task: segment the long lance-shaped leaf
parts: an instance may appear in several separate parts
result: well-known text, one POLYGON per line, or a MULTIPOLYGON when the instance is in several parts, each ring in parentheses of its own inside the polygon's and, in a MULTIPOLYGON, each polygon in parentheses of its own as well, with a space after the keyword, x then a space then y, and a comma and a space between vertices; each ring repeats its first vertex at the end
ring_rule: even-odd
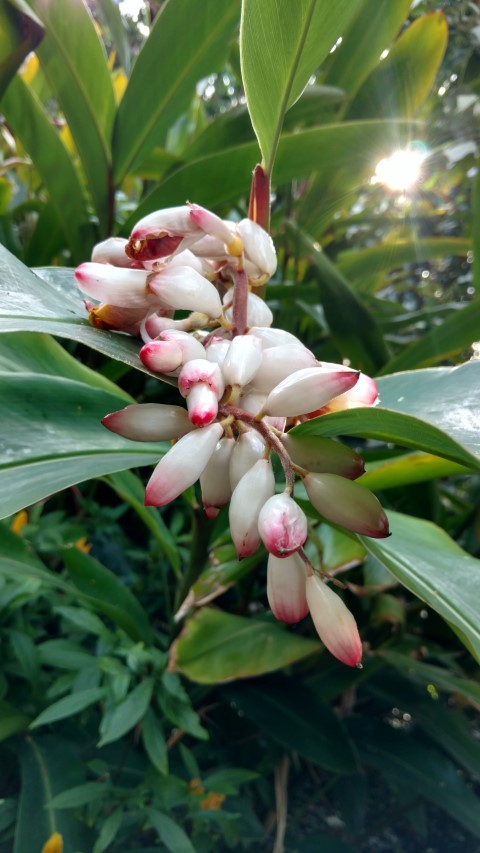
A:
POLYGON ((471 248, 471 241, 466 238, 453 238, 432 237, 413 239, 390 239, 374 246, 363 249, 346 251, 340 254, 338 260, 338 269, 352 281, 358 282, 355 286, 363 292, 372 293, 384 285, 385 273, 398 268, 404 264, 417 263, 452 256, 466 256, 471 248))
POLYGON ((37 52, 50 87, 57 98, 65 115, 86 175, 89 188, 100 223, 101 232, 105 237, 111 226, 112 202, 111 165, 111 139, 115 109, 115 101, 112 83, 103 48, 96 31, 94 23, 86 5, 78 0, 31 0, 31 4, 45 26, 45 37, 37 52))
POLYGON ((129 46, 127 29, 123 21, 119 8, 115 0, 99 0, 99 7, 107 25, 119 59, 124 71, 128 74, 130 70, 131 60, 131 55, 129 46))
POLYGON ((130 80, 119 107, 114 135, 114 175, 117 182, 121 181, 131 168, 155 145, 164 143, 168 129, 187 108, 195 92, 196 83, 210 73, 222 69, 227 55, 229 40, 233 33, 238 16, 238 6, 229 0, 168 0, 158 15, 148 38, 135 63, 130 80))
POLYGON ((391 373, 436 364, 449 358, 468 348, 480 339, 480 298, 478 295, 471 303, 457 310, 439 326, 435 326, 426 334, 382 367, 381 373, 391 373))
POLYGON ((43 26, 23 0, 0 0, 0 99, 25 58, 38 44, 43 36, 43 26))
POLYGON ((389 513, 392 536, 387 540, 379 541, 361 537, 365 547, 385 565, 399 581, 442 616, 451 626, 473 655, 480 661, 480 610, 478 604, 478 590, 480 579, 480 561, 467 554, 442 530, 430 522, 397 513, 389 513))
POLYGON ((111 433, 102 427, 101 420, 106 414, 124 407, 125 399, 78 381, 30 372, 10 374, 0 373, 0 394, 2 402, 2 443, 0 453, 0 517, 4 517, 73 484, 95 477, 139 466, 155 464, 167 448, 163 443, 133 442, 111 433))
MULTIPOLYGON (((138 356, 139 342, 129 336, 95 328, 89 325, 80 294, 73 278, 73 269, 51 268, 38 271, 39 275, 34 274, 7 250, 0 246, 0 332, 40 332, 74 340, 132 367, 152 375, 142 364, 138 356)), ((176 383, 172 380, 168 380, 172 384, 176 383)))
POLYGON ((244 0, 242 10, 240 41, 242 75, 249 111, 267 172, 271 173, 280 135, 285 112, 297 100, 311 76, 321 64, 355 12, 355 5, 348 0, 336 0, 335 5, 328 0, 295 0, 295 4, 287 0, 244 0))
POLYGON ((477 172, 474 181, 472 196, 472 227, 473 269, 474 283, 478 294, 480 291, 480 161, 477 161, 477 172))
POLYGON ((71 251, 74 262, 79 262, 86 257, 91 243, 91 231, 90 218, 79 177, 71 159, 58 134, 51 124, 46 111, 27 85, 17 76, 10 85, 1 102, 1 109, 11 127, 30 156, 43 182, 63 228, 67 244, 71 251))
POLYGON ((388 359, 388 352, 381 332, 373 316, 358 298, 345 279, 326 255, 310 237, 294 226, 290 225, 293 236, 299 243, 301 247, 311 258, 320 299, 332 337, 344 355, 350 359, 352 364, 368 373, 375 373, 388 359))
POLYGON ((478 470, 480 469, 480 434, 478 430, 478 413, 480 409, 480 362, 474 360, 455 368, 432 368, 382 377, 377 381, 381 403, 379 407, 358 408, 325 415, 304 423, 293 429, 295 435, 356 435, 373 438, 429 453, 478 470))
POLYGON ((322 82, 344 89, 349 102, 367 76, 377 65, 383 50, 388 49, 407 17, 411 4, 411 0, 397 0, 393 3, 389 0, 361 0, 355 5, 355 16, 350 22, 348 28, 343 34, 342 42, 337 47, 329 61, 322 82))
POLYGON ((448 31, 446 19, 443 12, 434 12, 419 18, 404 31, 392 48, 389 54, 366 80, 354 100, 348 116, 352 118, 372 116, 414 116, 425 100, 433 85, 447 45, 448 31))
MULTIPOLYGON (((408 121, 371 121, 334 124, 282 135, 275 166, 274 185, 278 186, 295 178, 306 178, 314 171, 323 170, 331 173, 348 165, 359 170, 374 169, 375 163, 389 151, 392 145, 397 146, 410 136, 412 125, 408 121)), ((192 186, 195 190, 195 202, 214 208, 247 195, 250 186, 252 166, 258 155, 257 143, 246 143, 208 156, 204 156, 180 168, 166 178, 144 199, 125 225, 126 230, 131 229, 138 219, 157 208, 180 204, 193 199, 192 186)))

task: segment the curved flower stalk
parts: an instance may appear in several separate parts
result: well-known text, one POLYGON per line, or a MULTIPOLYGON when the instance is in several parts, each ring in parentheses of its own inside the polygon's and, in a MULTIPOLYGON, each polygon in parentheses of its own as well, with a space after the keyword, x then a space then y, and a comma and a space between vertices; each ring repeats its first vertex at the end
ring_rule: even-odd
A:
POLYGON ((378 399, 375 381, 342 364, 320 363, 294 334, 272 327, 272 311, 253 290, 276 272, 276 254, 270 237, 255 221, 225 221, 195 203, 152 213, 138 222, 127 240, 112 238, 94 248, 92 262, 82 264, 76 271, 78 285, 88 298, 100 300, 100 305, 87 301, 91 323, 141 336, 139 355, 146 367, 157 376, 177 376, 179 393, 186 405, 170 406, 155 403, 131 405, 102 419, 107 428, 134 441, 173 441, 147 483, 145 504, 164 507, 199 479, 205 513, 212 519, 229 503, 230 531, 239 559, 253 554, 263 541, 268 553, 267 596, 274 615, 285 622, 300 621, 309 610, 322 641, 341 661, 354 666, 361 660, 361 645, 356 626, 341 598, 329 588, 308 560, 303 549, 308 536, 308 521, 294 496, 297 477, 302 480, 311 503, 324 519, 366 536, 389 536, 387 517, 374 495, 354 481, 365 470, 360 456, 336 440, 290 435, 290 429, 305 419, 334 409, 376 404, 378 399), (283 472, 283 489, 276 484, 272 459, 276 457, 283 472))

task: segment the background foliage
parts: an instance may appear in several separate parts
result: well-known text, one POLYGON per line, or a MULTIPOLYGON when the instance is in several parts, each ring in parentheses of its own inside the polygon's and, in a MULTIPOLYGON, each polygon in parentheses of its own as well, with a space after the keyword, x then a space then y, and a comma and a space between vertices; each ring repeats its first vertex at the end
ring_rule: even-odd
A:
POLYGON ((121 14, 115 0, 1 0, 0 375, 3 426, 0 446, 0 633, 2 648, 0 683, 0 852, 37 853, 55 830, 62 834, 66 853, 239 850, 333 851, 480 849, 478 711, 480 689, 475 661, 480 657, 479 364, 470 347, 480 336, 479 272, 480 192, 476 165, 480 74, 478 8, 463 0, 434 4, 407 0, 242 0, 182 0, 145 4, 138 21, 121 14), (345 596, 358 621, 366 649, 364 669, 351 672, 326 655, 307 620, 289 631, 275 624, 266 607, 264 554, 237 563, 225 515, 207 523, 192 489, 165 510, 143 507, 143 476, 167 447, 133 444, 101 429, 100 417, 132 400, 173 402, 176 392, 144 371, 133 340, 89 327, 70 267, 89 257, 93 244, 111 233, 126 235, 136 220, 154 209, 193 200, 225 216, 246 215, 252 167, 261 157, 272 174, 272 231, 281 263, 266 293, 277 324, 299 335, 321 360, 344 360, 379 377, 381 407, 326 415, 297 429, 315 435, 340 435, 368 460, 364 483, 375 490, 388 510, 393 534, 390 540, 361 540, 316 520, 314 550, 326 569, 348 582, 345 596), (396 194, 370 180, 379 159, 408 144, 428 149, 420 186, 396 194))

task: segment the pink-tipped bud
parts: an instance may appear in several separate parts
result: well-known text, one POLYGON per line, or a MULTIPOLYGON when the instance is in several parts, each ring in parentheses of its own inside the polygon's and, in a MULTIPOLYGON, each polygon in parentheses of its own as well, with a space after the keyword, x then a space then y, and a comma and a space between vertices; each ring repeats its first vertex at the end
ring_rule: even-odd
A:
POLYGON ((249 383, 255 375, 262 362, 262 349, 260 341, 256 337, 245 335, 238 335, 231 342, 222 365, 222 371, 225 382, 227 385, 243 387, 249 383))
POLYGON ((243 250, 242 240, 235 233, 234 228, 210 211, 196 204, 190 204, 190 217, 193 223, 207 234, 219 240, 224 246, 227 254, 235 256, 241 255, 243 250))
POLYGON ((178 250, 183 250, 193 243, 202 235, 202 231, 191 220, 189 207, 185 205, 156 211, 142 218, 133 228, 127 247, 129 257, 138 261, 147 261, 159 259, 171 255, 178 250))
POLYGON ((139 352, 140 359, 147 369, 157 373, 168 373, 173 371, 182 366, 183 361, 182 358, 183 354, 181 348, 176 341, 152 340, 144 345, 139 352))
POLYGON ((211 518, 216 517, 220 508, 227 504, 230 499, 232 489, 230 485, 229 474, 229 464, 236 439, 224 437, 219 441, 209 462, 200 477, 200 483, 202 495, 202 501, 207 517, 211 518))
POLYGON ((260 536, 266 548, 270 553, 279 558, 284 558, 299 550, 305 543, 308 532, 307 520, 304 513, 295 501, 285 493, 272 496, 263 506, 259 515, 258 528, 260 536))
POLYGON ((358 380, 354 387, 330 401, 324 408, 324 413, 333 412, 354 408, 375 406, 379 403, 378 388, 376 382, 370 377, 365 374, 360 373, 358 380))
POLYGON ((80 265, 75 271, 75 278, 82 292, 99 301, 123 307, 134 308, 140 303, 145 303, 145 314, 149 305, 153 302, 152 296, 147 292, 147 282, 148 274, 145 270, 123 268, 104 263, 94 263, 88 262, 80 265))
POLYGON ((132 263, 131 259, 127 256, 126 251, 127 239, 116 237, 110 237, 105 240, 95 245, 92 251, 91 261, 97 263, 108 263, 117 267, 131 267, 132 263))
POLYGON ((316 358, 307 348, 300 344, 287 344, 285 345, 271 347, 263 351, 263 356, 261 364, 254 377, 252 383, 255 389, 267 393, 293 373, 303 369, 318 366, 316 358))
POLYGON ((240 435, 235 444, 230 462, 229 477, 232 490, 235 488, 242 478, 264 454, 266 446, 264 440, 258 432, 254 429, 250 429, 240 435))
POLYGON ((339 660, 349 666, 358 666, 362 658, 362 646, 355 619, 339 596, 327 585, 315 575, 307 577, 306 584, 306 597, 313 622, 321 640, 329 651, 339 660))
POLYGON ((197 272, 187 266, 166 265, 160 271, 149 274, 148 283, 148 288, 163 305, 178 310, 186 310, 204 313, 211 318, 218 318, 222 312, 222 307, 219 295, 213 284, 197 272))
POLYGON ((128 439, 139 441, 161 441, 179 438, 191 429, 191 425, 189 421, 187 411, 181 407, 162 404, 148 403, 146 404, 132 404, 120 410, 107 415, 102 419, 102 423, 107 429, 128 439))
POLYGON ((258 519, 263 505, 274 492, 275 482, 271 464, 268 459, 261 459, 246 473, 235 488, 230 501, 229 514, 230 531, 239 559, 252 555, 260 545, 260 536, 258 530, 258 519))
POLYGON ((201 342, 192 335, 183 331, 176 329, 164 330, 160 335, 160 340, 168 342, 174 342, 179 346, 182 352, 182 362, 183 364, 194 359, 205 359, 206 355, 205 350, 201 342))
POLYGON ((300 416, 326 404, 329 400, 352 387, 358 379, 358 373, 340 365, 337 370, 319 367, 307 368, 295 372, 282 381, 270 392, 264 407, 265 414, 290 417, 300 416))
POLYGON ((273 242, 269 234, 259 225, 250 219, 246 218, 239 222, 236 229, 242 240, 244 248, 246 262, 250 262, 252 268, 246 270, 250 279, 261 279, 265 280, 274 274, 277 266, 277 261, 275 249, 273 242))
POLYGON ((357 482, 353 482, 335 474, 326 473, 324 474, 309 474, 303 478, 303 482, 310 501, 317 511, 329 521, 357 533, 374 538, 384 538, 389 536, 389 523, 381 504, 371 491, 357 482))
POLYGON ((325 437, 293 435, 288 433, 281 436, 281 440, 291 459, 294 463, 310 471, 320 473, 332 473, 352 480, 362 475, 365 470, 364 461, 360 455, 347 446, 337 441, 325 437))
POLYGON ((289 624, 293 624, 302 620, 308 614, 308 604, 306 598, 306 573, 305 564, 299 556, 295 553, 287 557, 279 558, 270 553, 267 565, 267 594, 269 605, 276 619, 289 624))
POLYGON ((222 375, 219 367, 205 358, 199 358, 186 362, 179 375, 178 382, 179 391, 187 400, 187 406, 191 422, 197 426, 205 426, 214 420, 218 412, 218 402, 224 391, 224 384, 222 375))
POLYGON ((223 427, 218 423, 214 423, 204 428, 191 431, 182 437, 166 454, 157 465, 147 484, 145 495, 145 506, 164 506, 173 500, 197 481, 208 463, 223 432, 223 427))

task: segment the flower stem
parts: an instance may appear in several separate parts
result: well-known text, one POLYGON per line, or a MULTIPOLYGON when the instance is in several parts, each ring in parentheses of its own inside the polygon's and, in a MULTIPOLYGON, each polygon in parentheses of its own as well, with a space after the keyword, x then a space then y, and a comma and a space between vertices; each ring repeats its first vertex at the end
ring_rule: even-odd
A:
POLYGON ((233 336, 246 334, 247 329, 247 314, 248 292, 248 279, 243 268, 236 270, 236 277, 233 300, 233 336))

